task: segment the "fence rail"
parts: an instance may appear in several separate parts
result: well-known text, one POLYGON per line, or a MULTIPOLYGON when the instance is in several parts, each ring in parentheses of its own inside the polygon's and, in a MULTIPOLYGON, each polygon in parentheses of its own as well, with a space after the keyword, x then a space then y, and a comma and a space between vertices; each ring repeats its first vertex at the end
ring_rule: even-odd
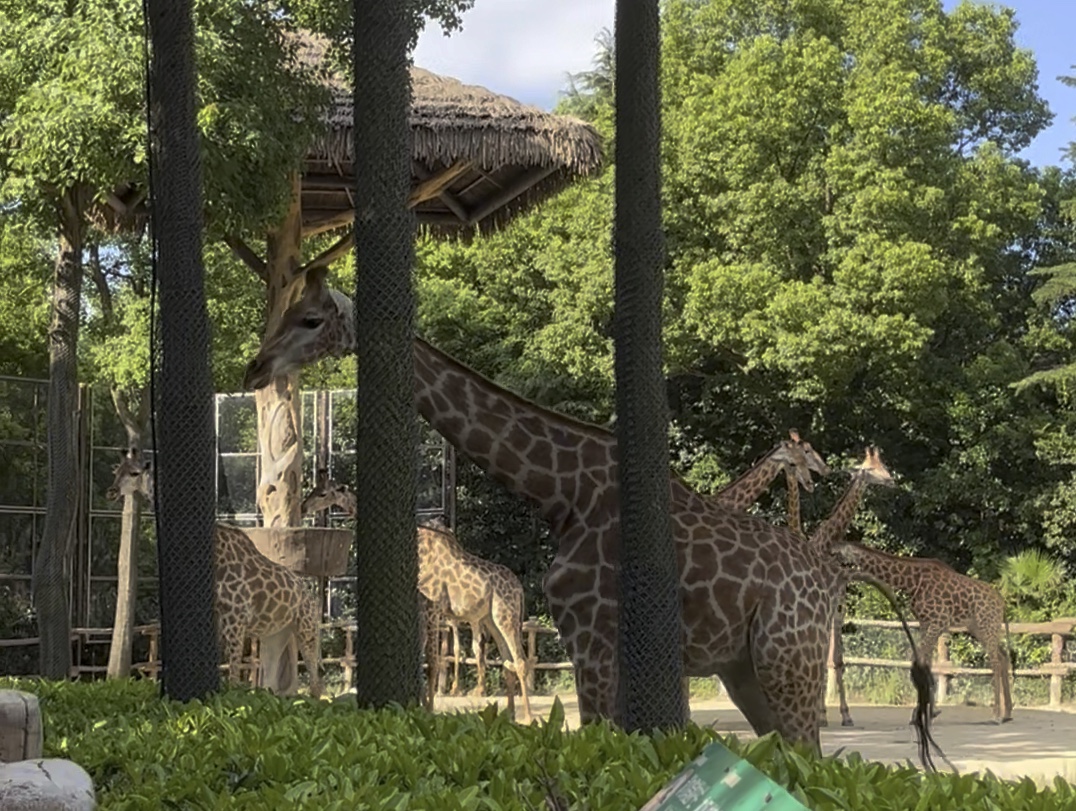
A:
MULTIPOLYGON (((1050 622, 1036 623, 1012 623, 1009 627, 1010 634, 1051 638, 1051 660, 1036 667, 1015 669, 1014 676, 1025 678, 1049 678, 1049 705, 1055 708, 1061 706, 1063 680, 1076 672, 1076 662, 1063 661, 1065 640, 1076 637, 1076 618, 1060 618, 1050 622)), ((939 639, 936 658, 932 668, 937 680, 937 701, 945 701, 953 676, 991 676, 990 668, 958 666, 950 661, 951 634, 968 633, 966 626, 953 627, 939 639)), ((540 624, 535 616, 522 623, 524 654, 530 664, 528 687, 533 690, 535 671, 572 671, 572 662, 539 662, 537 651, 538 635, 556 635, 558 631, 540 624)), ((356 661, 355 635, 357 628, 356 621, 343 619, 321 624, 322 631, 344 632, 344 650, 341 656, 323 658, 322 663, 341 667, 346 684, 350 684, 356 661)), ((133 664, 133 670, 157 680, 161 667, 159 652, 159 624, 135 626, 135 634, 148 638, 148 661, 133 664)), ((458 652, 450 650, 448 644, 451 633, 448 626, 442 626, 438 684, 442 690, 447 680, 448 667, 455 663, 458 652)), ((87 644, 108 644, 113 630, 107 627, 72 628, 71 641, 87 644)), ((910 661, 865 657, 844 657, 845 667, 874 667, 894 669, 910 669, 910 661)), ((243 661, 242 668, 251 683, 257 684, 258 649, 256 641, 252 641, 251 655, 243 661)), ((901 629, 900 621, 853 619, 855 625, 861 627, 901 629)), ((38 645, 38 638, 0 639, 0 648, 38 645)), ((106 667, 79 665, 72 668, 71 677, 106 672, 106 667)), ((459 660, 462 667, 477 666, 476 658, 464 655, 459 660)), ((502 667, 500 659, 487 659, 487 667, 502 667)), ((833 663, 832 656, 829 663, 831 688, 833 684, 833 663)), ((909 621, 908 626, 918 628, 920 623, 909 621)))
MULTIPOLYGON (((1010 623, 1009 634, 1043 637, 1049 636, 1051 640, 1051 661, 1037 667, 1013 669, 1013 677, 1049 677, 1049 705, 1054 708, 1061 707, 1063 681, 1066 676, 1076 672, 1076 662, 1063 662, 1065 640, 1076 636, 1076 618, 1059 618, 1050 622, 1036 623, 1010 623)), ((969 628, 962 626, 952 628, 939 639, 932 670, 937 680, 936 700, 939 704, 945 701, 953 676, 992 675, 990 668, 966 667, 952 664, 950 657, 951 636, 956 633, 969 633, 969 628)), ((858 657, 844 657, 845 667, 854 666, 878 667, 896 669, 910 669, 911 661, 858 657)), ((897 629, 903 627, 899 621, 851 619, 855 626, 897 629)), ((830 693, 834 687, 832 651, 829 663, 830 675, 830 693)), ((918 628, 919 622, 909 621, 908 626, 918 628)))

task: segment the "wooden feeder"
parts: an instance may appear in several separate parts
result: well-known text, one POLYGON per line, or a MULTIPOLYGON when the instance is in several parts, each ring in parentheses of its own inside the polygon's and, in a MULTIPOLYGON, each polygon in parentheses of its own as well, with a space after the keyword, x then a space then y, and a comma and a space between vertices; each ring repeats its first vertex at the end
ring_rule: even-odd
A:
POLYGON ((253 527, 243 528, 260 552, 270 559, 300 574, 312 577, 338 577, 347 574, 349 554, 355 535, 351 529, 316 527, 253 527))

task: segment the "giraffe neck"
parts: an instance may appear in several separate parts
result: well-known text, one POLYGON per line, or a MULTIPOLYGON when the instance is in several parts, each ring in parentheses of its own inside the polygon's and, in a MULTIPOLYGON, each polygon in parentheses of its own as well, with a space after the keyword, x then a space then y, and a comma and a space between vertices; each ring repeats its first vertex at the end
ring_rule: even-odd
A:
POLYGON ((789 529, 798 535, 803 535, 800 507, 800 500, 799 483, 792 469, 786 466, 785 471, 787 494, 787 522, 789 529))
POLYGON ((415 339, 416 400, 418 411, 445 438, 489 474, 516 493, 535 501, 546 518, 555 522, 584 505, 589 509, 595 502, 595 493, 612 483, 616 440, 610 431, 549 411, 505 390, 419 338, 415 339))
POLYGON ((848 543, 843 547, 852 557, 856 571, 865 574, 891 588, 913 594, 920 584, 920 567, 917 560, 893 555, 858 544, 848 543))
POLYGON ((772 459, 775 450, 771 450, 759 461, 739 477, 716 493, 714 498, 727 508, 744 511, 760 497, 769 487, 772 481, 781 471, 784 466, 781 462, 772 459))
POLYGON ((851 523, 867 484, 865 476, 854 474, 851 483, 829 517, 818 527, 810 539, 812 545, 821 550, 828 552, 832 545, 843 538, 851 523))

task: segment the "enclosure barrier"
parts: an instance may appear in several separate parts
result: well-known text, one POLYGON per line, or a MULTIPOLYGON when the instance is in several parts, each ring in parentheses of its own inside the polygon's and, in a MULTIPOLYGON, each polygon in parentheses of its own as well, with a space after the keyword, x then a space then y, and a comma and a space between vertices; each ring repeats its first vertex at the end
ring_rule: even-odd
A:
MULTIPOLYGON (((1051 660, 1037 667, 1016 669, 1013 676, 1025 678, 1049 677, 1049 707, 1058 709, 1062 704, 1062 686, 1065 677, 1076 672, 1076 662, 1063 661, 1066 640, 1076 637, 1076 618, 1060 618, 1049 622, 1037 623, 1010 623, 1010 634, 1051 638, 1051 660)), ((952 677, 960 676, 990 676, 990 668, 956 666, 951 662, 949 648, 952 633, 968 633, 967 627, 956 626, 939 639, 937 653, 932 669, 937 679, 937 699, 940 704, 946 700, 952 677)), ((533 616, 522 625, 524 653, 529 663, 528 689, 534 689, 535 671, 572 671, 572 662, 541 662, 537 656, 539 634, 556 635, 557 631, 542 624, 533 616)), ((350 684, 356 660, 355 640, 356 624, 354 620, 342 619, 321 624, 322 631, 344 632, 344 651, 342 656, 322 658, 322 663, 341 667, 346 685, 350 684)), ((133 664, 133 670, 156 681, 161 668, 158 623, 135 626, 135 635, 148 638, 147 661, 133 664)), ((86 644, 109 644, 112 632, 110 627, 72 628, 71 641, 86 644)), ((859 657, 845 657, 845 667, 874 667, 898 669, 910 669, 910 661, 859 657)), ((449 666, 455 663, 456 652, 450 649, 451 630, 442 625, 439 685, 446 684, 449 666)), ((251 656, 240 665, 248 681, 257 685, 257 642, 252 640, 251 656)), ((900 629, 900 621, 853 619, 854 624, 860 627, 900 629)), ((104 666, 77 665, 72 667, 71 678, 103 673, 108 669, 104 666)), ((0 639, 0 648, 38 645, 38 638, 0 639)), ((461 656, 460 667, 475 667, 478 661, 470 656, 461 656)), ((500 659, 487 659, 487 667, 502 667, 500 659)), ((830 681, 834 680, 832 658, 829 663, 830 681)), ((918 622, 910 621, 908 626, 918 628, 918 622)))
MULTIPOLYGON (((1051 638, 1051 661, 1034 668, 1021 668, 1013 670, 1013 678, 1018 677, 1049 677, 1049 707, 1058 709, 1062 703, 1062 686, 1065 677, 1076 671, 1076 662, 1063 662, 1063 654, 1066 640, 1076 635, 1076 618, 1059 618, 1050 622, 1038 623, 1010 623, 1009 628, 1010 634, 1051 638)), ((951 663, 950 644, 952 633, 969 633, 966 626, 955 626, 939 639, 932 671, 937 680, 936 701, 940 704, 946 700, 951 680, 954 676, 991 675, 992 671, 988 668, 958 666, 951 663)), ((910 669, 912 663, 908 660, 896 660, 856 657, 844 657, 845 668, 852 666, 910 669)), ((903 625, 898 621, 849 619, 855 626, 899 629, 903 625)), ((833 681, 834 667, 831 650, 831 657, 828 663, 831 685, 833 681)), ((908 621, 910 627, 919 628, 919 622, 908 621)))

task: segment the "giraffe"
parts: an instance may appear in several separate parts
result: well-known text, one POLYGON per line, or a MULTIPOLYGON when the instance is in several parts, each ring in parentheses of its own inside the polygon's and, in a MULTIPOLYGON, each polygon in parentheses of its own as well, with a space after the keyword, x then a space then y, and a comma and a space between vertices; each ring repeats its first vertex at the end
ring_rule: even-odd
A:
MULTIPOLYGON (((613 717, 617 691, 619 502, 616 436, 611 432, 542 407, 506 390, 417 337, 413 340, 417 410, 438 432, 497 481, 534 503, 550 527, 559 549, 542 583, 562 640, 573 662, 581 722, 613 717)), ((757 735, 773 731, 820 751, 817 701, 825 680, 825 654, 840 568, 832 557, 822 557, 788 531, 759 518, 709 502, 670 472, 670 514, 679 574, 683 661, 686 676, 718 675, 757 735)), ((355 313, 350 298, 325 286, 325 268, 308 272, 305 290, 266 338, 244 373, 244 388, 260 388, 276 377, 326 356, 340 356, 356 350, 355 313)), ((920 713, 920 755, 929 769, 929 718, 920 713)), ((911 670, 918 684, 929 676, 918 661, 911 670)))
MULTIPOLYGON (((316 596, 309 591, 298 574, 262 555, 251 540, 239 527, 219 523, 214 526, 213 544, 215 589, 214 596, 214 612, 223 655, 229 666, 229 680, 239 684, 244 643, 249 636, 261 640, 283 634, 294 635, 309 673, 311 695, 319 698, 322 688, 320 673, 320 607, 316 596)), ((107 492, 109 499, 139 492, 149 504, 153 504, 153 478, 151 464, 141 464, 137 457, 125 455, 116 467, 114 480, 107 492)))
POLYGON ((777 475, 784 471, 788 477, 810 493, 814 487, 810 471, 811 461, 808 457, 797 434, 790 432, 795 435, 788 440, 781 441, 736 479, 708 498, 725 509, 744 511, 760 497, 777 475))
MULTIPOLYGON (((808 542, 820 554, 829 555, 834 544, 842 539, 850 526, 861 498, 869 485, 894 486, 892 476, 885 466, 877 449, 871 447, 866 450, 863 462, 852 470, 852 477, 848 487, 827 519, 820 524, 811 535, 808 542)), ((839 581, 835 597, 836 607, 830 633, 830 657, 833 664, 835 680, 838 692, 842 726, 854 726, 847 702, 843 679, 844 671, 842 630, 844 622, 846 589, 851 575, 847 572, 839 581)), ((825 691, 821 694, 820 725, 828 725, 825 702, 825 691)), ((796 520, 798 525, 800 519, 797 513, 796 520)), ((798 492, 795 500, 798 508, 798 492)), ((790 503, 794 498, 789 494, 790 503)))
MULTIPOLYGON (((803 477, 798 470, 786 464, 784 468, 786 482, 787 504, 787 518, 786 522, 789 529, 798 536, 803 536, 799 489, 803 481, 803 477)), ((822 476, 828 476, 831 470, 822 457, 813 448, 809 442, 802 440, 796 429, 789 429, 790 440, 797 445, 804 458, 808 471, 817 473, 822 476)), ((805 487, 809 492, 813 492, 813 480, 810 487, 805 487)), ((810 472, 807 478, 810 482, 810 472)))
POLYGON ((954 626, 964 626, 982 645, 990 662, 994 694, 993 715, 996 724, 1012 721, 1012 701, 1006 653, 1002 641, 1005 630, 1005 607, 1003 598, 992 585, 959 573, 938 559, 899 556, 852 542, 840 542, 833 547, 835 554, 853 568, 853 579, 880 582, 893 589, 904 592, 909 601, 911 612, 920 623, 919 656, 929 665, 941 636, 954 626))
MULTIPOLYGON (((528 724, 533 720, 526 683, 529 664, 523 653, 522 628, 524 613, 524 592, 519 580, 508 567, 486 560, 465 550, 450 529, 421 524, 417 530, 419 576, 418 589, 427 601, 441 608, 445 616, 471 625, 474 655, 484 670, 484 658, 481 651, 482 630, 487 631, 494 639, 500 652, 505 670, 515 675, 520 683, 523 705, 523 722, 528 724)), ((356 515, 357 501, 354 491, 327 478, 303 499, 301 510, 304 515, 336 505, 352 518, 356 515)), ((459 643, 456 635, 455 680, 459 684, 459 643)), ((509 683, 508 694, 511 711, 515 693, 509 683)), ((484 692, 484 677, 478 688, 484 692)), ((432 672, 435 662, 429 663, 432 672)))

